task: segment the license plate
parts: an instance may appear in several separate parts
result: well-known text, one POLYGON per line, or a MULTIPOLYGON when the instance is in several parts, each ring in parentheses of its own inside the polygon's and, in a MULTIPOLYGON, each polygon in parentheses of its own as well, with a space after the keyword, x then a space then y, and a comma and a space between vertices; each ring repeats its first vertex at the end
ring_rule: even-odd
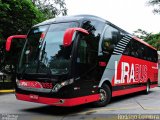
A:
POLYGON ((30 94, 29 98, 30 96, 30 99, 38 100, 39 96, 37 95, 30 94))

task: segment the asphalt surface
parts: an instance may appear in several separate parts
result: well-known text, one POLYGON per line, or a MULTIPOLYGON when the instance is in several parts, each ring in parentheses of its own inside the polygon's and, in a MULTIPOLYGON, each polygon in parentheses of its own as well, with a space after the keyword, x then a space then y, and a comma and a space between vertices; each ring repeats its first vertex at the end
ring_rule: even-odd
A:
POLYGON ((41 104, 35 103, 27 102, 16 100, 15 96, 13 93, 7 94, 0 94, 0 120, 52 120, 74 120, 78 119, 83 120, 105 120, 107 117, 107 120, 117 120, 117 119, 121 120, 125 119, 125 117, 138 119, 138 117, 143 118, 147 117, 151 117, 146 119, 151 120, 151 118, 157 119, 159 120, 160 118, 160 87, 157 87, 150 90, 152 91, 147 95, 146 95, 142 92, 132 94, 113 98, 110 104, 109 103, 106 107, 96 108, 95 108, 90 104, 83 105, 75 107, 68 108, 66 107, 61 107, 49 106, 41 104), (125 116, 127 115, 136 115, 134 116, 125 116))

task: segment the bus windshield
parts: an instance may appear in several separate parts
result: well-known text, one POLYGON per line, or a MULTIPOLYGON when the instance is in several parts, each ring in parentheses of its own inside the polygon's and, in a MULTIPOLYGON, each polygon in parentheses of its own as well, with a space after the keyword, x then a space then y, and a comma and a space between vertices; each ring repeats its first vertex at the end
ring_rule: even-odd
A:
POLYGON ((21 56, 18 72, 19 70, 19 73, 32 74, 42 74, 61 75, 68 74, 70 69, 72 54, 71 54, 73 43, 69 46, 63 46, 63 36, 66 29, 69 28, 78 27, 78 23, 74 22, 69 22, 67 23, 60 23, 42 26, 32 28, 27 37, 26 43, 21 56), (44 40, 43 38, 44 36, 44 40))

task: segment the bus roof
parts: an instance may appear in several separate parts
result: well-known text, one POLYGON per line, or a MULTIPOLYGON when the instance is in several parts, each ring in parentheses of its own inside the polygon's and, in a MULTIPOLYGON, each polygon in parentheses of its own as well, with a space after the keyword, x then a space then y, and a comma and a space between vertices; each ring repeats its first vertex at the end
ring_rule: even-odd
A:
POLYGON ((66 16, 58 17, 50 19, 47 20, 35 25, 34 27, 43 25, 55 23, 60 22, 66 22, 73 21, 88 20, 95 20, 100 21, 106 23, 115 27, 122 32, 126 34, 130 34, 129 33, 122 29, 110 22, 100 17, 92 15, 84 14, 80 15, 66 16))
POLYGON ((106 23, 115 27, 122 32, 129 35, 130 36, 134 39, 151 48, 155 50, 157 49, 155 48, 139 38, 136 37, 122 29, 108 21, 104 19, 97 16, 84 14, 83 15, 79 15, 67 16, 58 17, 50 19, 49 19, 38 24, 33 27, 44 25, 49 24, 50 24, 58 22, 64 22, 75 21, 86 20, 90 19, 91 20, 95 20, 100 21, 106 23))
POLYGON ((89 19, 93 20, 97 20, 102 22, 106 22, 106 20, 96 16, 90 15, 76 15, 72 16, 65 16, 53 18, 42 22, 34 26, 37 26, 49 24, 57 22, 63 22, 76 21, 89 19))

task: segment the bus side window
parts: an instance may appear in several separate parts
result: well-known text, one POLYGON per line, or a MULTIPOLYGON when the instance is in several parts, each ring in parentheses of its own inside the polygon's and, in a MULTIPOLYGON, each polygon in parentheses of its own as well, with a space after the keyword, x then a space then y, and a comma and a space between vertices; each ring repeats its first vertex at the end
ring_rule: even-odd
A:
POLYGON ((120 35, 118 30, 112 27, 113 26, 108 26, 105 31, 103 38, 101 48, 102 46, 102 51, 104 56, 110 56, 112 53, 115 47, 119 40, 119 35, 120 35))
POLYGON ((91 66, 97 62, 98 51, 98 47, 99 43, 98 45, 101 36, 100 36, 102 31, 104 27, 104 23, 102 23, 98 21, 91 21, 87 20, 89 21, 84 21, 82 27, 84 29, 88 31, 89 33, 89 35, 83 36, 83 35, 79 38, 81 39, 79 43, 79 53, 78 53, 79 55, 81 51, 82 56, 81 54, 81 60, 79 57, 79 62, 77 59, 77 62, 82 63, 90 64, 91 66))
POLYGON ((77 68, 77 73, 80 77, 82 74, 83 78, 84 79, 89 79, 94 78, 98 76, 98 69, 94 69, 97 67, 98 61, 98 53, 99 41, 101 36, 100 36, 105 24, 98 21, 92 20, 94 21, 87 21, 85 20, 82 25, 82 28, 88 31, 90 33, 87 35, 85 35, 81 33, 79 33, 79 39, 77 44, 77 48, 76 63, 78 70, 77 68), (87 75, 84 74, 88 73, 87 74, 87 75))

